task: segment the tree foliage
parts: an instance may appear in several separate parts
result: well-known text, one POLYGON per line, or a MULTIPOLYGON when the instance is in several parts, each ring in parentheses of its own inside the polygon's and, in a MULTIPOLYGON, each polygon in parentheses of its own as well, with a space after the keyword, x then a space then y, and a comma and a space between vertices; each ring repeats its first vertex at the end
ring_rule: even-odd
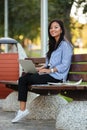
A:
MULTIPOLYGON (((40 37, 40 2, 42 1, 38 0, 8 0, 8 9, 9 15, 8 13, 9 19, 8 17, 9 25, 9 36, 18 39, 18 36, 21 35, 22 35, 27 38, 33 39, 39 35, 40 37)), ((66 33, 69 39, 71 39, 70 31, 70 27, 71 23, 70 14, 71 8, 73 4, 73 2, 75 2, 77 3, 77 7, 79 7, 81 3, 85 2, 83 13, 86 13, 87 11, 87 0, 48 0, 48 21, 49 21, 55 18, 59 18, 59 19, 63 20, 66 29, 66 33)), ((0 36, 4 36, 4 0, 1 0, 0 3, 0 36)))
POLYGON ((77 6, 78 9, 80 7, 82 3, 86 3, 84 4, 84 8, 83 13, 87 13, 86 9, 87 11, 87 0, 56 0, 52 1, 54 0, 49 0, 49 22, 52 18, 53 19, 57 18, 62 20, 64 22, 66 33, 67 38, 68 38, 70 41, 72 36, 71 33, 71 26, 73 29, 74 26, 72 24, 72 19, 70 18, 70 14, 73 3, 74 3, 74 1, 77 6))
MULTIPOLYGON (((38 0, 20 0, 22 1, 18 0, 20 1, 16 0, 9 0, 8 3, 8 7, 9 15, 8 13, 9 19, 8 17, 9 25, 9 35, 10 37, 14 37, 18 38, 15 36, 24 35, 22 36, 26 37, 33 39, 35 36, 39 35, 40 31, 40 1, 38 0)), ((0 8, 0 12, 1 20, 3 21, 4 11, 2 10, 4 8, 4 2, 0 1, 0 7, 1 7, 2 5, 2 9, 0 8), (1 14, 2 11, 3 14, 1 14)), ((4 26, 4 22, 3 22, 0 23, 3 27, 4 26)), ((1 33, 5 31, 4 30, 1 32, 0 33, 1 37, 3 34, 1 33)))
POLYGON ((30 37, 32 40, 35 36, 35 35, 37 36, 39 32, 38 29, 39 31, 40 23, 40 4, 38 0, 21 0, 21 2, 17 0, 13 0, 13 1, 11 0, 12 3, 11 4, 10 12, 12 15, 11 14, 12 20, 10 17, 11 22, 10 23, 10 29, 12 28, 14 33, 16 33, 16 35, 20 35, 21 34, 25 36, 23 37, 30 37))

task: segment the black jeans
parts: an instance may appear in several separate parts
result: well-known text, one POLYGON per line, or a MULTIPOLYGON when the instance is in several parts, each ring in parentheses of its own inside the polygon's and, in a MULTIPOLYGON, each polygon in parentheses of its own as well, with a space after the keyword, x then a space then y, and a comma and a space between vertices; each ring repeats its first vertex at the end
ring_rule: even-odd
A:
POLYGON ((25 101, 26 103, 27 99, 27 94, 29 89, 29 85, 38 84, 47 84, 49 82, 62 82, 59 80, 55 79, 48 74, 39 75, 38 73, 33 74, 29 73, 28 73, 23 76, 19 78, 18 89, 18 100, 21 101, 25 101))

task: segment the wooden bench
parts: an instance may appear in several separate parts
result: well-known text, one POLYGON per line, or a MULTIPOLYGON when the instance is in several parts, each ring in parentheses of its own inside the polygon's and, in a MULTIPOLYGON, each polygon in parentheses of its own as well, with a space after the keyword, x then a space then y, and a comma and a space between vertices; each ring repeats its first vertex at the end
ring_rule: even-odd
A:
MULTIPOLYGON (((75 54, 74 56, 73 54, 72 61, 72 62, 69 73, 68 78, 67 80, 72 81, 77 81, 81 79, 82 79, 83 83, 82 81, 82 84, 78 85, 51 85, 45 84, 47 85, 31 85, 31 89, 29 89, 29 91, 42 95, 52 95, 50 94, 54 95, 59 93, 66 96, 73 98, 75 100, 87 100, 87 54, 75 54)), ((30 59, 34 62, 36 66, 42 66, 40 65, 44 64, 45 60, 45 58, 27 58, 24 60, 28 59, 26 60, 30 59)), ((10 81, 9 82, 5 81, 0 81, 0 83, 2 82, 6 84, 6 87, 11 88, 9 89, 17 90, 17 84, 19 83, 10 81)))

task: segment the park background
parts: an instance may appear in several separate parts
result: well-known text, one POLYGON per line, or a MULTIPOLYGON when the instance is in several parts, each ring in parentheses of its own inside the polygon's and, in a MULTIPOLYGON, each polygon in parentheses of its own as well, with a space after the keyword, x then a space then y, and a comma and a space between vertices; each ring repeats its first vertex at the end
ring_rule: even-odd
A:
MULTIPOLYGON (((41 4, 41 0, 18 0, 8 0, 8 37, 14 38, 14 39, 18 40, 26 51, 28 57, 41 57, 41 50, 42 52, 41 43, 41 4)), ((53 19, 58 18, 56 19, 61 19, 64 23, 66 32, 66 36, 69 41, 74 45, 74 53, 87 53, 87 11, 87 0, 48 0, 48 23, 53 19)), ((5 8, 4 3, 6 1, 2 0, 4 1, 0 1, 0 37, 4 37, 4 6, 5 8)))

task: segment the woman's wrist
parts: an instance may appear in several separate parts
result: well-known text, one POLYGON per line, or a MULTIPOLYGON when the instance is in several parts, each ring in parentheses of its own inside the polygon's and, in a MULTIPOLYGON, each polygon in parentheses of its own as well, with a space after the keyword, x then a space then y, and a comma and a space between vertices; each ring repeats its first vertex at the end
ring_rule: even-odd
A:
POLYGON ((52 68, 50 69, 51 73, 54 73, 54 69, 52 68))

